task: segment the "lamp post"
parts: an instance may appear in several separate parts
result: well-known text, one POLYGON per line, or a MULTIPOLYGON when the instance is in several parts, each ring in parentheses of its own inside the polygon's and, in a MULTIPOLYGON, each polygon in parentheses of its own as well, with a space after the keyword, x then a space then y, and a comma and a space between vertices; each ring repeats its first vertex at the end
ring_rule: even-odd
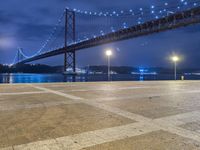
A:
POLYGON ((174 56, 173 55, 172 60, 174 63, 174 79, 177 80, 177 62, 179 61, 179 57, 178 56, 174 56))
POLYGON ((112 51, 110 50, 106 50, 106 52, 105 53, 108 59, 108 81, 110 81, 110 58, 112 55, 112 51))

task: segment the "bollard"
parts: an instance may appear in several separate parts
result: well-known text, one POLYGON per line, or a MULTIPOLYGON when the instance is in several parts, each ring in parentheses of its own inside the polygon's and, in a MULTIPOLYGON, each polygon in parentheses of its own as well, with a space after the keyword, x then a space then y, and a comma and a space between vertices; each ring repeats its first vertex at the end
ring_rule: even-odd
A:
POLYGON ((184 76, 181 76, 181 80, 183 81, 184 80, 184 76))

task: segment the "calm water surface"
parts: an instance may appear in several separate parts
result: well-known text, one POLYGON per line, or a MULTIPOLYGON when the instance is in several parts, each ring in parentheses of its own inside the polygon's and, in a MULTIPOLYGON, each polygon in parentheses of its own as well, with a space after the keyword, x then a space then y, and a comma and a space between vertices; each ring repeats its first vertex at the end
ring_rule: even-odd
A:
MULTIPOLYGON (((0 83, 39 83, 58 82, 81 82, 100 81, 107 81, 107 75, 78 75, 74 77, 75 76, 69 76, 61 74, 24 74, 18 73, 20 74, 0 74, 0 83)), ((151 80, 173 80, 174 75, 112 75, 112 81, 132 81, 151 80)), ((190 75, 185 76, 186 81, 187 80, 199 80, 200 78, 200 76, 190 75)), ((180 79, 180 76, 177 77, 180 79)))

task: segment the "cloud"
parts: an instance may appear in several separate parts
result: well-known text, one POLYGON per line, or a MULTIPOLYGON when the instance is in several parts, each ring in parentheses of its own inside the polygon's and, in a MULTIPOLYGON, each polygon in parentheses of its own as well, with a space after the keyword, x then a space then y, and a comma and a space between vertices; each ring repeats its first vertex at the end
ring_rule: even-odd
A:
POLYGON ((13 39, 5 37, 0 37, 0 49, 5 49, 9 48, 7 49, 11 48, 15 45, 15 41, 13 39))

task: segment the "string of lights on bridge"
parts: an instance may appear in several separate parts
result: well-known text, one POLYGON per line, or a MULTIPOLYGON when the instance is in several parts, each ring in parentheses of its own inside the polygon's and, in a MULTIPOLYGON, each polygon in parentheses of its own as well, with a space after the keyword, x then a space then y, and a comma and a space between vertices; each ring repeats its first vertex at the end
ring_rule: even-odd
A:
MULTIPOLYGON (((180 0, 180 4, 176 5, 177 6, 172 6, 171 3, 166 2, 165 1, 163 5, 155 6, 156 5, 151 5, 150 9, 148 8, 139 8, 139 13, 138 10, 133 11, 133 9, 131 9, 128 11, 122 11, 124 10, 118 11, 114 11, 110 13, 108 12, 99 12, 83 11, 79 10, 74 8, 75 9, 66 8, 72 11, 74 11, 79 14, 82 14, 88 16, 108 17, 113 17, 121 19, 125 17, 135 17, 137 21, 137 24, 139 24, 143 23, 144 18, 148 16, 153 15, 155 19, 159 19, 160 17, 164 17, 170 14, 176 13, 176 12, 180 11, 183 7, 188 6, 192 7, 196 7, 200 5, 200 1, 198 0, 193 1, 193 2, 185 0, 180 0), (163 6, 165 7, 162 7, 163 6)), ((78 42, 82 42, 90 39, 89 37, 85 36, 83 37, 85 38, 81 39, 79 37, 78 42)), ((106 34, 103 30, 99 30, 99 36, 102 36, 106 34)), ((128 26, 127 22, 125 22, 122 24, 122 28, 128 28, 128 26)), ((115 27, 111 26, 110 29, 111 32, 115 32, 116 31, 115 27)), ((90 38, 96 38, 98 35, 94 35, 90 38)), ((145 21, 147 21, 146 19, 145 21)))
MULTIPOLYGON (((61 23, 63 18, 64 18, 65 13, 62 13, 61 17, 60 15, 60 18, 57 23, 53 28, 53 29, 48 38, 44 43, 40 49, 38 50, 40 51, 38 51, 34 54, 30 56, 28 56, 20 49, 22 48, 18 48, 18 50, 23 57, 26 58, 30 58, 38 55, 41 54, 41 53, 51 40, 54 36, 58 28, 61 23)), ((13 62, 16 60, 17 56, 17 52, 16 55, 13 62)), ((13 64, 15 63, 11 63, 13 64)))
MULTIPOLYGON (((199 5, 200 5, 200 1, 198 0, 193 1, 193 2, 185 0, 180 0, 180 3, 173 6, 172 5, 171 3, 165 2, 161 5, 157 6, 153 5, 152 4, 150 8, 139 8, 139 10, 140 11, 131 9, 127 11, 121 10, 122 11, 105 12, 101 12, 83 11, 75 8, 73 9, 67 7, 68 10, 77 12, 76 13, 76 14, 80 14, 82 15, 89 16, 108 17, 113 17, 121 19, 122 18, 133 17, 137 18, 134 20, 137 20, 137 24, 139 24, 143 23, 144 18, 148 16, 153 15, 154 17, 152 18, 159 19, 160 17, 164 17, 167 15, 172 14, 178 11, 179 11, 186 6, 190 6, 195 7, 199 5)), ((102 30, 100 30, 98 35, 92 35, 91 37, 83 36, 83 38, 78 38, 78 39, 75 43, 82 42, 90 39, 91 38, 96 38, 97 36, 101 36, 107 34, 102 30)), ((122 28, 128 28, 128 26, 127 22, 125 22, 122 24, 122 28)), ((115 27, 111 26, 110 29, 111 32, 115 32, 116 31, 115 27)), ((70 43, 73 44, 75 44, 74 43, 70 43)))
MULTIPOLYGON (((79 14, 95 16, 104 17, 122 17, 142 15, 145 13, 148 13, 155 14, 157 10, 159 14, 162 14, 164 12, 169 12, 166 10, 170 7, 167 6, 172 6, 172 4, 167 2, 164 2, 163 5, 155 6, 157 5, 151 5, 149 8, 145 7, 141 7, 137 10, 129 9, 131 10, 121 10, 119 11, 115 10, 111 12, 105 12, 99 11, 101 12, 84 11, 79 9, 73 8, 74 9, 67 7, 66 9, 73 11, 79 14)), ((178 10, 180 10, 182 7, 190 5, 193 6, 197 6, 199 4, 199 0, 196 0, 192 2, 188 0, 180 0, 180 1, 177 7, 177 3, 173 6, 178 10)))
MULTIPOLYGON (((124 10, 120 10, 120 11, 115 10, 111 12, 106 11, 106 12, 101 11, 99 12, 85 11, 74 8, 72 8, 66 7, 66 8, 59 18, 57 22, 49 36, 44 42, 40 49, 34 54, 31 56, 27 56, 20 48, 19 51, 20 53, 25 59, 30 58, 50 51, 52 50, 46 51, 44 51, 47 46, 51 42, 53 38, 56 39, 55 35, 59 28, 65 15, 66 9, 70 11, 74 11, 77 15, 82 15, 92 17, 114 18, 120 18, 118 19, 133 17, 131 18, 136 18, 133 20, 136 20, 136 24, 140 24, 143 23, 145 17, 151 16, 155 19, 159 19, 160 17, 164 17, 170 14, 176 13, 176 12, 180 11, 186 7, 190 6, 191 7, 195 7, 200 6, 200 0, 192 0, 194 1, 188 0, 179 0, 178 4, 170 3, 168 2, 164 2, 160 5, 151 5, 148 7, 141 7, 137 9, 124 10)), ((106 34, 106 32, 102 30, 101 30, 95 35, 94 33, 93 35, 89 37, 85 35, 82 37, 78 37, 76 41, 74 42, 68 43, 68 45, 70 45, 74 44, 88 40, 92 38, 95 38, 106 34)), ((121 29, 122 28, 128 28, 128 26, 127 22, 123 22, 121 29)), ((108 28, 110 28, 110 32, 115 32, 116 30, 114 26, 112 26, 108 28)), ((14 64, 17 58, 17 53, 16 55, 13 62, 13 64, 14 64)))

